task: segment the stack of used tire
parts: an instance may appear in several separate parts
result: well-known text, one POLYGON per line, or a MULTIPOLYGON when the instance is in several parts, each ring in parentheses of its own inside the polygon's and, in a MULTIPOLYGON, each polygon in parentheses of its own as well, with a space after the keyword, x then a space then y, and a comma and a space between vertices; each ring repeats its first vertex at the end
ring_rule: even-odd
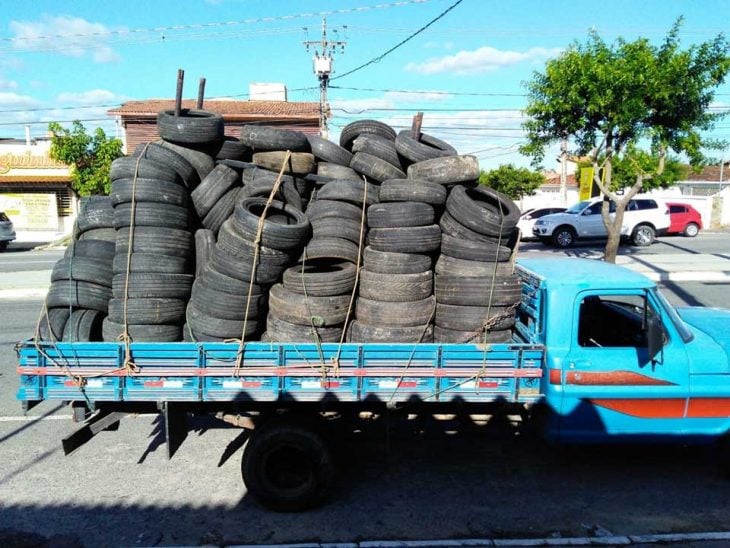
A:
POLYGON ((237 178, 237 172, 225 166, 216 167, 210 151, 221 148, 224 141, 222 117, 203 111, 185 111, 178 117, 171 110, 158 114, 158 129, 163 141, 138 147, 134 156, 114 160, 111 171, 114 224, 117 230, 116 251, 114 262, 113 298, 109 301, 109 315, 104 324, 104 340, 117 340, 124 332, 134 341, 181 341, 186 310, 193 282, 193 232, 202 220, 203 226, 218 226, 226 216, 225 211, 217 215, 215 224, 206 222, 213 210, 222 209, 226 202, 221 200, 237 178))
POLYGON ((441 342, 505 342, 511 340, 511 330, 515 317, 515 305, 520 299, 521 285, 513 270, 513 248, 516 242, 516 225, 519 218, 519 210, 507 196, 490 188, 482 186, 468 187, 457 185, 450 192, 441 224, 443 232, 440 256, 436 264, 435 289, 436 304, 435 327, 435 340, 441 342))
POLYGON ((72 243, 67 249, 63 258, 54 265, 51 276, 51 281, 40 323, 38 336, 42 340, 73 342, 101 340, 102 324, 107 312, 109 300, 112 295, 112 273, 111 262, 114 252, 113 208, 108 196, 92 196, 82 199, 79 212, 74 226, 72 243))

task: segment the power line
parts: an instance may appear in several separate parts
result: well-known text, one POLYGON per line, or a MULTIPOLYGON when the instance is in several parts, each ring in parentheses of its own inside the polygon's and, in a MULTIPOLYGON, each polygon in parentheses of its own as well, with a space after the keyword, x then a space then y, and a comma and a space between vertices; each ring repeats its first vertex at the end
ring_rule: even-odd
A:
POLYGON ((341 75, 331 78, 331 80, 339 79, 352 74, 370 65, 378 62, 391 53, 428 28, 433 24, 442 18, 462 2, 464 0, 457 0, 457 1, 425 25, 391 48, 379 56, 374 58, 367 62, 341 75))
POLYGON ((389 89, 363 88, 336 86, 332 85, 330 89, 337 89, 355 91, 361 91, 387 93, 402 93, 413 94, 436 95, 467 96, 503 97, 527 97, 527 94, 497 93, 479 93, 459 92, 428 90, 411 90, 389 89))

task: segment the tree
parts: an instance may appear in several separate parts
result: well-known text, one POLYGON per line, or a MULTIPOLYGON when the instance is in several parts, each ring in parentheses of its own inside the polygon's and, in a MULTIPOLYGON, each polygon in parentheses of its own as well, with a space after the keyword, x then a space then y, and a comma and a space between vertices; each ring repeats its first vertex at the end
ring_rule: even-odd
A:
POLYGON ((517 200, 523 196, 532 194, 540 186, 545 182, 545 178, 541 173, 530 170, 526 168, 516 168, 511 164, 501 165, 496 169, 488 171, 481 171, 478 183, 488 186, 505 194, 514 200, 517 200))
POLYGON ((52 134, 50 157, 71 166, 72 187, 79 195, 84 196, 95 194, 108 194, 111 186, 110 179, 110 171, 112 161, 122 156, 122 141, 115 138, 108 138, 102 128, 97 128, 93 135, 88 135, 84 126, 78 121, 74 121, 71 130, 62 127, 56 122, 49 123, 49 130, 52 134))
POLYGON ((527 121, 523 124, 528 142, 521 147, 521 152, 531 157, 536 165, 542 161, 545 148, 561 139, 572 138, 579 155, 588 155, 594 168, 594 179, 606 198, 601 214, 609 236, 605 251, 605 261, 615 263, 624 211, 629 200, 639 192, 668 182, 664 173, 668 151, 686 155, 693 167, 705 162, 704 149, 717 148, 719 144, 703 137, 701 132, 711 129, 722 114, 708 111, 716 88, 723 83, 730 68, 729 45, 724 36, 682 50, 679 41, 680 18, 674 25, 661 45, 655 47, 643 38, 630 42, 620 39, 608 46, 595 32, 591 32, 585 44, 575 43, 558 57, 547 62, 544 73, 535 73, 528 85, 527 121), (613 179, 614 163, 623 160, 625 177, 613 179), (616 211, 613 220, 609 215, 609 199, 616 203, 616 211), (648 145, 650 152, 640 151, 640 144, 648 145), (620 188, 624 190, 622 197, 615 192, 620 188), (603 180, 597 175, 603 169, 603 180))

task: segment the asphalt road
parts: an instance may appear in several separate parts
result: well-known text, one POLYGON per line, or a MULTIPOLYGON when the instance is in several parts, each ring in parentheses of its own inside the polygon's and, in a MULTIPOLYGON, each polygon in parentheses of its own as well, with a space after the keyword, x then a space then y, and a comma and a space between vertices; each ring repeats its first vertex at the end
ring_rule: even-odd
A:
MULTIPOLYGON (((78 542, 88 546, 212 544, 507 537, 582 536, 600 531, 622 534, 727 530, 730 526, 730 483, 717 471, 711 451, 679 447, 550 448, 531 438, 517 437, 497 426, 475 427, 471 433, 451 434, 427 425, 394 424, 350 442, 335 497, 323 507, 303 514, 277 514, 263 510, 247 496, 240 475, 240 450, 246 439, 242 431, 206 419, 190 420, 193 430, 172 461, 167 462, 157 417, 140 416, 123 420, 119 431, 102 433, 70 457, 63 457, 59 441, 72 428, 67 407, 47 401, 23 416, 14 395, 17 388, 15 342, 32 334, 41 302, 37 299, 0 301, 0 463, 0 545, 12 547, 14 538, 78 542)), ((665 286, 672 302, 730 307, 728 284, 684 283, 665 286)), ((653 253, 682 244, 690 255, 699 246, 709 246, 704 253, 724 253, 723 239, 701 237, 670 244, 659 243, 642 252, 653 253)), ((0 270, 13 267, 15 253, 0 254, 0 270)), ((38 261, 55 261, 59 252, 33 252, 38 261)))

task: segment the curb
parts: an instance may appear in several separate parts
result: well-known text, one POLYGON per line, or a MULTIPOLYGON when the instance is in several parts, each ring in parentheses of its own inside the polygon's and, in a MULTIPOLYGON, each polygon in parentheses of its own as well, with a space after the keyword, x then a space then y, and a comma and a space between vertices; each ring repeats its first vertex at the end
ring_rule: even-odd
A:
POLYGON ((31 300, 44 299, 48 291, 48 287, 39 287, 37 288, 25 288, 3 289, 0 290, 0 300, 24 300, 29 299, 31 300))
MULTIPOLYGON (((350 542, 326 542, 267 544, 246 544, 224 545, 228 548, 382 548, 416 548, 485 547, 525 547, 548 546, 629 546, 642 544, 653 544, 670 545, 676 543, 699 542, 730 542, 730 532, 701 532, 697 533, 630 535, 625 535, 594 537, 536 538, 514 539, 465 539, 443 540, 381 540, 350 542)), ((179 546, 176 548, 194 548, 191 546, 179 546)))

